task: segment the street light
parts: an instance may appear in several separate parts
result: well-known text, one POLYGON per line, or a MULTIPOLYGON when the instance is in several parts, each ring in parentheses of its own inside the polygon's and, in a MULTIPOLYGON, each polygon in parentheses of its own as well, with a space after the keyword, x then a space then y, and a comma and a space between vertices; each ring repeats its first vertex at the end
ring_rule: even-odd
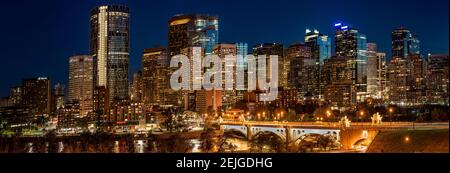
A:
POLYGON ((331 115, 331 111, 329 110, 326 111, 327 117, 330 117, 331 115))
POLYGON ((389 118, 392 123, 392 115, 394 111, 394 109, 392 107, 388 109, 389 113, 389 118))

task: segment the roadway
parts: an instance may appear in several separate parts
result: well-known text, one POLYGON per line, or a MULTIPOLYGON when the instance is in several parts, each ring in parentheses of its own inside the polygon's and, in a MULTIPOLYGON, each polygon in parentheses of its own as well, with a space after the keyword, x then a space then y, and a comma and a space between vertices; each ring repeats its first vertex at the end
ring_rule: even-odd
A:
MULTIPOLYGON (((380 129, 410 129, 419 130, 440 129, 449 129, 449 122, 422 123, 410 122, 383 122, 380 124, 373 124, 370 122, 351 122, 349 127, 345 128, 352 129, 373 129, 371 128, 380 129)), ((339 129, 343 127, 337 122, 287 122, 265 121, 224 121, 219 124, 228 125, 239 125, 262 126, 275 126, 282 127, 286 126, 291 127, 301 127, 331 129, 339 129)))

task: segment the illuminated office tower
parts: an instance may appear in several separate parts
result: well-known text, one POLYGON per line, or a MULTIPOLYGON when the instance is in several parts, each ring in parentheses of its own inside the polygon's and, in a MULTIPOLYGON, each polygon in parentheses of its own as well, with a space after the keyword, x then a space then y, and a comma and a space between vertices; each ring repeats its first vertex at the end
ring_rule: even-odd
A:
POLYGON ((317 30, 314 29, 313 31, 306 29, 305 40, 305 44, 311 48, 312 57, 317 59, 320 64, 323 65, 325 59, 331 57, 331 40, 328 36, 321 33, 317 30))
POLYGON ((27 108, 29 108, 31 115, 38 116, 48 116, 51 112, 51 94, 50 79, 46 77, 37 77, 39 78, 34 78, 24 79, 22 83, 23 92, 22 99, 22 104, 27 108))
MULTIPOLYGON (((287 85, 287 74, 284 68, 285 61, 284 56, 284 52, 283 45, 278 43, 266 43, 262 44, 254 45, 253 50, 253 54, 257 59, 258 55, 262 55, 266 56, 266 77, 267 81, 271 80, 270 76, 271 72, 270 63, 270 55, 277 55, 278 57, 278 82, 280 87, 286 87, 287 85)), ((265 69, 259 69, 258 66, 258 62, 257 60, 257 65, 258 73, 256 74, 263 74, 261 71, 265 69)), ((258 82, 257 83, 257 89, 259 89, 258 82)), ((259 78, 258 76, 257 79, 259 78)))
POLYGON ((378 52, 377 49, 377 45, 374 43, 367 43, 367 87, 368 95, 373 98, 379 99, 383 98, 385 88, 386 84, 386 54, 382 52, 378 52))
MULTIPOLYGON (((183 90, 178 91, 178 102, 183 104, 179 104, 179 105, 183 105, 184 104, 184 108, 187 110, 196 110, 197 92, 198 91, 193 88, 202 89, 202 82, 203 78, 204 68, 195 68, 194 67, 196 63, 200 67, 202 66, 202 61, 205 55, 204 53, 204 49, 201 47, 189 47, 182 49, 181 54, 187 56, 191 65, 189 71, 183 71, 180 73, 184 74, 188 73, 190 74, 189 81, 190 89, 189 91, 183 90), (194 74, 198 74, 196 75, 194 77, 194 74)), ((182 79, 185 80, 187 79, 182 79)))
POLYGON ((410 82, 410 70, 408 62, 405 58, 401 57, 393 57, 388 67, 388 73, 387 71, 389 82, 389 102, 392 104, 398 104, 402 105, 407 103, 408 101, 407 92, 410 91, 411 87, 410 82))
POLYGON ((184 15, 177 15, 171 18, 168 22, 168 42, 169 56, 172 57, 181 53, 182 49, 193 46, 202 47, 205 51, 206 56, 211 53, 214 45, 218 43, 219 38, 219 34, 218 17, 216 16, 195 14, 188 14, 184 15))
POLYGON ((154 48, 149 48, 144 50, 142 58, 142 86, 143 102, 147 105, 177 105, 177 100, 176 94, 170 87, 170 81, 169 83, 171 73, 170 73, 167 48, 161 47, 156 47, 154 48))
MULTIPOLYGON (((243 62, 240 64, 243 70, 245 75, 240 75, 236 76, 236 80, 240 80, 243 81, 243 85, 237 84, 235 87, 245 89, 243 90, 237 90, 237 96, 236 94, 237 100, 242 100, 244 99, 244 95, 248 88, 248 66, 247 68, 248 62, 247 56, 248 54, 248 44, 246 43, 235 43, 236 47, 236 56, 240 56, 243 58, 243 62)), ((236 69, 239 65, 239 64, 236 64, 236 69)))
POLYGON ((102 6, 95 8, 91 11, 90 24, 90 54, 96 58, 96 85, 106 87, 109 92, 109 98, 111 101, 124 99, 128 98, 128 84, 130 47, 129 43, 130 31, 130 11, 128 7, 120 5, 111 5, 109 6, 102 6))
POLYGON ((69 83, 68 98, 68 102, 72 103, 77 102, 79 103, 80 112, 80 116, 87 116, 88 113, 93 111, 93 103, 94 85, 95 87, 94 78, 95 78, 94 73, 95 70, 93 57, 89 55, 82 55, 70 57, 69 62, 69 83))
POLYGON ((220 43, 222 44, 217 44, 214 48, 212 52, 212 54, 219 56, 222 62, 222 88, 224 89, 222 93, 222 104, 224 108, 230 107, 231 106, 238 101, 237 95, 236 84, 236 63, 237 49, 236 44, 232 44, 220 43), (231 81, 226 81, 226 74, 231 74, 232 77, 231 81), (230 82, 232 83, 231 87, 227 88, 225 84, 226 82, 230 82), (227 55, 230 55, 231 59, 225 59, 227 55), (228 64, 232 64, 228 67, 226 65, 228 64))
POLYGON ((316 59, 312 57, 312 53, 310 47, 304 44, 293 44, 286 48, 284 53, 285 57, 284 68, 287 75, 287 88, 292 89, 297 89, 298 95, 302 98, 305 94, 309 93, 314 96, 318 96, 318 87, 319 81, 318 74, 318 67, 316 59))
POLYGON ((332 57, 325 60, 323 70, 323 79, 325 84, 324 93, 324 97, 325 101, 329 103, 333 110, 334 109, 344 111, 355 105, 355 102, 351 101, 355 99, 355 87, 352 83, 352 70, 349 66, 349 59, 351 58, 345 57, 332 57))
POLYGON ((449 96, 448 92, 449 86, 449 58, 448 54, 429 54, 427 60, 426 80, 427 82, 427 99, 429 103, 437 104, 441 104, 448 105, 449 103, 449 96))
POLYGON ((396 29, 392 32, 392 57, 398 57, 407 58, 409 54, 420 54, 420 42, 417 36, 411 33, 408 29, 401 27, 396 29))
POLYGON ((347 57, 349 58, 349 62, 353 73, 352 78, 352 82, 354 86, 355 84, 357 95, 356 100, 352 100, 352 102, 360 102, 364 101, 367 94, 367 65, 366 67, 367 57, 366 53, 367 49, 367 39, 365 35, 360 33, 357 29, 348 26, 338 22, 335 26, 336 30, 335 39, 335 46, 336 56, 347 57))

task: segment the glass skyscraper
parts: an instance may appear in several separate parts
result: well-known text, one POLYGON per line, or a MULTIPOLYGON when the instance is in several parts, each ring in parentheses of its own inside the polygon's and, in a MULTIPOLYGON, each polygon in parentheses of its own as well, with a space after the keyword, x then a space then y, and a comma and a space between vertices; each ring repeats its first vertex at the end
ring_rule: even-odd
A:
POLYGON ((328 36, 321 33, 317 30, 312 31, 308 29, 306 29, 305 40, 305 44, 310 47, 311 47, 312 55, 313 58, 317 58, 320 64, 323 65, 325 59, 331 57, 331 40, 328 36))
POLYGON ((209 15, 189 14, 184 15, 177 15, 173 17, 169 21, 169 56, 171 57, 180 54, 181 50, 185 48, 195 46, 202 47, 205 51, 206 56, 211 53, 214 46, 218 43, 219 37, 219 26, 218 17, 209 15))
POLYGON ((349 64, 351 64, 352 76, 352 80, 353 84, 356 88, 357 96, 354 101, 360 101, 364 100, 364 94, 367 90, 367 54, 367 39, 365 35, 360 33, 357 29, 348 26, 341 23, 338 23, 334 25, 336 29, 335 41, 336 49, 336 56, 349 57, 349 64))
POLYGON ((126 99, 128 96, 129 61, 130 51, 129 41, 130 27, 130 11, 128 7, 120 5, 112 5, 108 6, 102 6, 95 8, 91 11, 90 24, 90 54, 94 56, 96 60, 96 85, 106 87, 109 91, 109 100, 115 100, 126 99))
POLYGON ((401 57, 406 58, 411 54, 420 54, 420 41, 417 36, 411 33, 408 29, 401 27, 396 29, 392 32, 392 57, 401 57))

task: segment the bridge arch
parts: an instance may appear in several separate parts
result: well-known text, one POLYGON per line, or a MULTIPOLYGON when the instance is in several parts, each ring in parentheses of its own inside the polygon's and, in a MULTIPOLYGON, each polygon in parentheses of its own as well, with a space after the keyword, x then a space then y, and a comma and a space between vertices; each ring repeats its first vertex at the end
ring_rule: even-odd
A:
POLYGON ((286 133, 286 129, 283 127, 257 127, 253 126, 252 128, 251 126, 251 133, 254 134, 250 137, 253 138, 257 137, 257 135, 266 134, 264 133, 269 133, 273 134, 277 136, 285 142, 287 139, 286 133))
POLYGON ((247 126, 239 125, 223 125, 223 128, 224 132, 233 132, 233 131, 243 134, 246 138, 248 135, 248 131, 247 126))
POLYGON ((224 130, 224 135, 232 136, 233 135, 240 137, 247 138, 247 134, 241 131, 242 130, 232 129, 226 129, 228 130, 224 130))

